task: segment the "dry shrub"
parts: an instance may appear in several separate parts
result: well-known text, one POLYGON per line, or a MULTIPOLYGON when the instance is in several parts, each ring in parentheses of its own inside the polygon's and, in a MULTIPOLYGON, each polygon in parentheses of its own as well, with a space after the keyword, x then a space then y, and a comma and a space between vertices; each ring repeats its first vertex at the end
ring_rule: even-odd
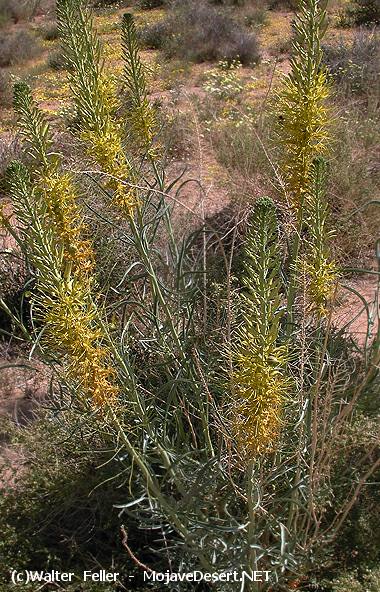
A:
POLYGON ((353 0, 352 5, 348 7, 348 17, 352 20, 354 24, 361 25, 375 25, 380 23, 380 0, 353 0))
POLYGON ((34 36, 25 31, 19 31, 2 36, 0 39, 0 67, 6 67, 15 65, 32 58, 38 55, 40 48, 34 36))
POLYGON ((9 107, 12 103, 12 90, 11 79, 10 75, 6 72, 0 70, 0 107, 9 107))
POLYGON ((168 58, 175 57, 195 62, 239 59, 242 64, 254 63, 259 61, 259 50, 256 36, 231 19, 231 15, 203 2, 190 1, 185 3, 177 2, 173 5, 172 11, 166 19, 145 28, 141 33, 141 40, 145 46, 153 48, 162 48, 168 58))
POLYGON ((5 24, 10 21, 17 22, 30 18, 32 11, 32 5, 33 3, 20 0, 0 0, 0 24, 5 24))
POLYGON ((354 33, 352 41, 348 42, 343 39, 340 40, 338 44, 324 46, 324 58, 326 63, 336 82, 336 90, 348 98, 353 94, 372 96, 378 87, 379 71, 378 66, 380 59, 380 40, 379 35, 376 30, 360 29, 354 33))
POLYGON ((59 33, 56 21, 48 21, 41 29, 41 34, 44 40, 51 41, 58 39, 59 37, 59 33))

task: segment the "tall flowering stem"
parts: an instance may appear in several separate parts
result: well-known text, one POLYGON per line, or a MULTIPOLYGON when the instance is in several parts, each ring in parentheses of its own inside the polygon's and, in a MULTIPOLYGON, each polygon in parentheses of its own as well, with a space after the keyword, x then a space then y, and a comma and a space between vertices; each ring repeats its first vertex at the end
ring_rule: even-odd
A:
POLYGON ((331 117, 327 103, 330 92, 327 72, 322 63, 321 41, 324 35, 327 25, 326 8, 327 2, 323 0, 300 0, 299 11, 293 26, 294 32, 290 73, 284 79, 281 87, 276 96, 277 138, 282 151, 282 167, 286 185, 296 210, 302 210, 303 201, 309 190, 311 166, 315 158, 326 154, 329 142, 329 128, 331 117))
POLYGON ((242 322, 235 335, 236 345, 233 354, 235 368, 232 375, 233 403, 233 429, 240 453, 249 458, 255 455, 271 451, 274 447, 280 431, 282 410, 289 387, 289 381, 285 373, 285 369, 288 357, 286 346, 279 344, 280 322, 282 314, 280 287, 280 256, 275 206, 271 200, 264 198, 257 201, 251 222, 245 249, 243 284, 244 291, 241 297, 242 315, 242 322))
POLYGON ((128 93, 128 123, 131 129, 132 139, 136 140, 141 148, 150 156, 154 156, 155 152, 152 146, 157 130, 157 121, 154 109, 148 98, 147 84, 146 79, 145 69, 140 57, 135 25, 132 14, 126 13, 123 18, 122 25, 122 44, 124 63, 124 81, 126 89, 128 93))
POLYGON ((86 230, 78 204, 78 196, 74 181, 71 175, 60 170, 60 156, 52 151, 52 140, 48 123, 34 101, 29 86, 24 83, 17 83, 14 88, 14 107, 18 117, 18 126, 25 143, 30 158, 33 171, 33 177, 38 186, 43 198, 49 220, 57 236, 64 248, 65 257, 79 273, 87 273, 93 268, 94 259, 91 242, 84 238, 86 230))
POLYGON ((85 3, 80 0, 57 0, 57 19, 65 58, 68 67, 72 94, 80 129, 80 136, 87 148, 88 153, 108 176, 107 187, 114 192, 114 198, 117 205, 131 215, 137 202, 133 190, 126 188, 124 181, 131 182, 133 178, 133 167, 126 156, 123 145, 123 132, 121 124, 117 121, 116 112, 118 105, 116 90, 110 80, 105 75, 100 43, 95 31, 91 14, 85 3))
POLYGON ((306 250, 304 258, 304 264, 307 280, 307 290, 312 309, 321 317, 327 314, 328 306, 333 294, 337 278, 337 267, 330 255, 329 243, 335 234, 329 226, 329 209, 326 197, 325 187, 326 183, 326 161, 321 157, 315 159, 311 168, 310 191, 305 200, 305 225, 307 229, 306 242, 306 250))
POLYGON ((34 317, 43 326, 39 343, 61 361, 65 367, 68 378, 75 383, 79 393, 98 407, 115 400, 118 393, 116 370, 112 367, 110 352, 106 344, 105 336, 99 325, 100 311, 92 296, 95 285, 93 273, 94 260, 91 242, 83 239, 82 234, 85 227, 82 221, 73 179, 60 170, 60 157, 51 151, 52 141, 48 124, 34 102, 28 85, 20 84, 15 87, 15 109, 19 116, 19 125, 32 161, 32 176, 22 164, 15 162, 10 165, 7 174, 9 188, 18 225, 17 239, 33 270, 35 282, 32 297, 34 317))

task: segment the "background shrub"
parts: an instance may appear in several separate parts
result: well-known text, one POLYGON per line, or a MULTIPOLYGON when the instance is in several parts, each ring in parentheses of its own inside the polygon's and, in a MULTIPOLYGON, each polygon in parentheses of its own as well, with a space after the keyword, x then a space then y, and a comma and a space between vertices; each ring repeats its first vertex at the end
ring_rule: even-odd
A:
POLYGON ((298 0, 269 0, 268 4, 268 8, 271 10, 282 9, 297 10, 298 0))
POLYGON ((138 4, 140 8, 145 9, 151 9, 160 7, 165 5, 167 1, 163 0, 139 0, 138 4))
POLYGON ((197 62, 227 59, 228 60, 239 59, 242 64, 253 63, 259 61, 259 50, 256 36, 237 23, 232 20, 230 15, 202 2, 191 1, 184 4, 180 2, 174 3, 172 13, 164 20, 144 29, 141 35, 141 40, 147 47, 163 49, 168 58, 175 56, 179 58, 197 62))
POLYGON ((9 107, 12 103, 12 88, 11 79, 10 75, 6 72, 0 70, 0 107, 9 107))
POLYGON ((57 71, 66 70, 67 66, 66 61, 62 52, 60 49, 58 49, 50 54, 48 60, 48 66, 52 69, 57 71))
POLYGON ((26 20, 28 18, 32 15, 32 2, 24 2, 21 0, 0 0, 0 25, 6 23, 10 21, 18 22, 22 20, 26 20))
POLYGON ((41 34, 44 40, 51 41, 58 39, 59 37, 59 32, 57 27, 57 23, 54 21, 50 21, 45 24, 41 29, 41 34))
POLYGON ((380 58, 380 42, 378 32, 365 29, 361 29, 355 33, 352 42, 347 42, 343 39, 337 44, 324 46, 324 57, 325 61, 337 83, 336 87, 339 93, 343 94, 349 98, 352 93, 370 95, 375 91, 378 85, 379 73, 378 66, 380 58))
POLYGON ((361 25, 380 24, 380 0, 353 0, 353 4, 348 7, 348 14, 354 24, 361 25))
POLYGON ((40 50, 39 46, 34 36, 25 31, 18 31, 3 36, 0 40, 0 67, 5 67, 12 66, 32 58, 38 54, 40 50))

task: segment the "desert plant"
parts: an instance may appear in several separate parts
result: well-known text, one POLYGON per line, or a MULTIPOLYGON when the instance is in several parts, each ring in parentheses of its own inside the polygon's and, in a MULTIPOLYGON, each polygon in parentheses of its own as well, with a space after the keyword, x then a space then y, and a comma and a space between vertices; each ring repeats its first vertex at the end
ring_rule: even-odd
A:
POLYGON ((55 21, 51 21, 44 24, 44 25, 41 29, 41 34, 43 38, 44 39, 48 41, 53 41, 59 38, 59 34, 57 24, 55 21))
POLYGON ((168 2, 165 0, 139 0, 138 5, 143 9, 152 9, 160 7, 165 5, 168 2))
POLYGON ((380 4, 379 0, 352 0, 352 4, 347 7, 348 18, 354 23, 358 25, 376 25, 380 23, 380 4))
POLYGON ((58 50, 55 51, 50 53, 47 62, 49 67, 53 70, 59 71, 67 69, 67 65, 65 57, 62 52, 62 51, 58 49, 58 50))
POLYGON ((131 132, 131 141, 137 141, 143 151, 153 155, 152 145, 157 129, 156 115, 147 95, 147 84, 144 66, 140 58, 135 26, 132 14, 125 14, 123 18, 122 33, 123 54, 125 66, 125 72, 124 77, 125 85, 128 95, 127 99, 128 121, 131 132))
POLYGON ((34 10, 37 6, 38 2, 20 2, 16 0, 0 0, 0 25, 7 22, 11 20, 17 23, 17 22, 28 19, 33 14, 34 10))
POLYGON ((378 84, 378 69, 377 65, 380 57, 380 45, 378 33, 374 30, 362 29, 354 32, 352 40, 348 43, 342 40, 337 44, 333 45, 324 45, 323 49, 324 55, 324 60, 337 83, 336 89, 339 94, 347 98, 353 94, 370 98, 376 95, 378 84))
POLYGON ((236 345, 234 355, 236 367, 232 376, 233 410, 232 424, 236 440, 243 456, 250 459, 258 454, 262 454, 274 449, 280 428, 283 405, 290 385, 286 376, 287 354, 286 346, 279 343, 280 324, 282 315, 280 289, 280 272, 281 258, 278 240, 277 222, 274 204, 268 199, 260 199, 256 203, 250 222, 252 226, 246 239, 243 284, 245 290, 242 295, 241 305, 243 320, 235 338, 236 345))
POLYGON ((0 40, 0 67, 6 67, 14 65, 33 58, 39 53, 40 49, 35 37, 26 31, 17 31, 19 32, 10 33, 3 36, 0 40))
POLYGON ((118 103, 113 81, 104 76, 100 44, 93 29, 91 15, 86 7, 82 5, 81 0, 69 1, 63 0, 57 3, 57 17, 62 46, 65 53, 67 66, 70 71, 70 83, 73 91, 74 101, 81 133, 81 138, 88 148, 89 153, 108 175, 107 183, 115 192, 115 199, 121 208, 128 211, 133 209, 135 202, 133 191, 127 189, 119 180, 131 179, 132 167, 125 154, 122 144, 123 140, 120 126, 114 118, 118 103))
MULTIPOLYGON (((29 170, 16 162, 9 169, 10 190, 18 223, 16 230, 8 223, 33 274, 31 331, 1 299, 0 304, 58 376, 60 398, 81 422, 90 415, 103 441, 120 488, 119 513, 147 532, 157 532, 155 554, 147 559, 170 574, 196 569, 223 575, 233 565, 240 581, 222 578, 213 587, 224 592, 258 590, 251 571, 268 569, 271 579, 259 586, 264 590, 293 587, 292 575, 308 570, 320 551, 338 535, 364 486, 380 464, 372 458, 378 444, 371 440, 371 452, 353 473, 349 462, 343 472, 340 505, 334 507, 333 464, 356 417, 357 402, 378 380, 380 332, 362 354, 354 356, 349 342, 334 336, 328 300, 332 279, 326 272, 329 261, 328 195, 324 190, 324 164, 319 155, 328 148, 325 73, 321 67, 320 43, 325 13, 318 0, 303 0, 297 23, 292 70, 277 98, 285 121, 280 145, 285 155, 284 176, 293 200, 277 208, 272 201, 260 198, 247 215, 248 229, 233 279, 230 271, 237 255, 231 246, 228 256, 219 233, 201 217, 200 231, 179 237, 173 227, 173 203, 181 200, 182 179, 167 180, 159 158, 141 159, 123 139, 124 124, 109 86, 90 13, 76 0, 58 0, 57 13, 79 123, 76 132, 88 145, 99 170, 65 174, 61 159, 53 152, 49 128, 24 84, 17 87, 15 106, 30 161, 29 170), (86 195, 94 193, 109 204, 106 215, 94 199, 90 212, 113 230, 128 248, 122 279, 110 287, 98 286, 94 275, 92 243, 88 245, 75 190, 74 177, 86 195), (223 285, 213 289, 209 283, 208 241, 212 243, 223 285), (306 273, 311 279, 314 316, 304 299, 306 273), (297 250, 282 239, 297 222, 297 250), (132 187, 134 200, 121 202, 120 197, 132 187), (298 255, 310 252, 306 272, 298 255), (125 171, 131 158, 141 166, 125 171), (101 295, 112 290, 111 303, 101 295), (103 176, 112 178, 112 184, 102 183, 103 176), (72 257, 73 247, 81 257, 72 257)), ((134 130, 137 112, 145 123, 146 80, 140 77, 141 61, 132 34, 131 17, 124 18, 125 79, 134 112, 130 126, 134 130)), ((124 549, 140 565, 129 540, 127 529, 122 529, 124 549)), ((73 417, 66 418, 60 407, 54 410, 71 431, 73 417)))
POLYGON ((143 41, 151 46, 162 47, 167 57, 176 57, 193 61, 221 60, 225 59, 229 60, 238 59, 243 64, 257 63, 260 57, 258 44, 255 34, 246 30, 235 21, 231 21, 231 17, 214 7, 210 6, 203 2, 193 2, 187 3, 178 3, 174 5, 170 14, 160 23, 154 23, 151 30, 147 26, 142 35, 143 41))

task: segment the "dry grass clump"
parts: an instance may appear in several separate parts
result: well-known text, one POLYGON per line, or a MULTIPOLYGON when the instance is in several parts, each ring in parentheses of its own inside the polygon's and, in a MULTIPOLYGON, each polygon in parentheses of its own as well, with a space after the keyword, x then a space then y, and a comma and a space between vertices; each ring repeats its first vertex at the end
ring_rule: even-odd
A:
POLYGON ((11 79, 10 75, 6 72, 0 70, 0 107, 9 107, 12 102, 12 90, 11 79))
POLYGON ((175 57, 195 62, 212 61, 224 59, 230 60, 239 59, 242 64, 257 63, 260 57, 258 43, 255 34, 248 31, 231 18, 230 14, 207 4, 203 2, 191 1, 187 3, 175 3, 171 11, 165 19, 145 28, 140 34, 141 41, 146 47, 163 49, 167 57, 175 57))
POLYGON ((28 19, 31 15, 31 8, 32 2, 24 2, 20 0, 0 0, 0 25, 8 23, 10 21, 17 22, 28 19))
POLYGON ((324 60, 337 83, 336 87, 339 94, 349 98, 353 93, 359 95, 373 95, 378 87, 379 74, 380 48, 380 37, 376 30, 370 30, 363 28, 355 31, 352 40, 347 41, 342 38, 337 44, 332 45, 326 44, 324 47, 324 60))
POLYGON ((21 30, 13 33, 5 34, 0 40, 0 67, 7 67, 16 65, 34 57, 40 52, 40 48, 35 37, 26 31, 21 30))
POLYGON ((358 25, 376 25, 380 23, 380 4, 379 0, 352 0, 352 3, 348 6, 346 11, 349 22, 358 25))

